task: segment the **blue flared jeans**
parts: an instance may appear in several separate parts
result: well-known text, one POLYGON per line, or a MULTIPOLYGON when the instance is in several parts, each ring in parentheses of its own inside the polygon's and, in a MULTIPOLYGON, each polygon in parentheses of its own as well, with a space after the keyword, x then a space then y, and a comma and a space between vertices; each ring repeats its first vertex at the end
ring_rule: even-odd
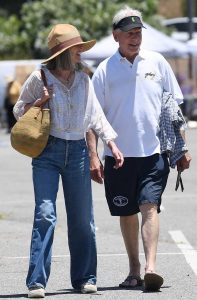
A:
POLYGON ((35 206, 34 219, 30 251, 30 258, 29 269, 26 282, 28 288, 39 286, 45 288, 50 274, 52 250, 52 246, 57 216, 56 215, 56 201, 60 176, 61 176, 64 194, 65 204, 67 215, 68 242, 70 253, 70 272, 72 287, 78 289, 85 282, 96 283, 96 269, 97 263, 95 231, 92 202, 92 195, 88 153, 86 143, 84 139, 75 141, 73 140, 64 140, 50 136, 47 146, 40 156, 32 160, 33 172, 33 179, 35 198, 35 206))

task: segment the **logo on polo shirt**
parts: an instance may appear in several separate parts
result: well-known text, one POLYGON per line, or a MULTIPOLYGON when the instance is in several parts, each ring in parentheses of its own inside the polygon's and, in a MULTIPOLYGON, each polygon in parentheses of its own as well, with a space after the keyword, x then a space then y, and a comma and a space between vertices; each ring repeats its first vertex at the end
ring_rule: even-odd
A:
POLYGON ((145 72, 145 78, 151 79, 155 79, 153 78, 157 75, 156 74, 151 72, 147 72, 146 74, 145 72))
POLYGON ((114 205, 118 206, 119 207, 126 206, 128 203, 128 198, 127 198, 123 196, 116 196, 113 200, 114 205))

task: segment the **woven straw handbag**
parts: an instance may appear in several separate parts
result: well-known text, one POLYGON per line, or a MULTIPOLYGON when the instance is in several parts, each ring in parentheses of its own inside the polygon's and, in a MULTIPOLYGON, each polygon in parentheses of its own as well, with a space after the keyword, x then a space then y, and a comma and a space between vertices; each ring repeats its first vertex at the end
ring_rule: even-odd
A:
MULTIPOLYGON (((34 158, 40 155, 46 146, 48 140, 50 129, 50 108, 36 107, 32 106, 16 123, 12 128, 10 137, 12 146, 15 150, 24 155, 34 158)), ((41 76, 45 87, 47 87, 47 84, 44 72, 41 68, 41 76)))

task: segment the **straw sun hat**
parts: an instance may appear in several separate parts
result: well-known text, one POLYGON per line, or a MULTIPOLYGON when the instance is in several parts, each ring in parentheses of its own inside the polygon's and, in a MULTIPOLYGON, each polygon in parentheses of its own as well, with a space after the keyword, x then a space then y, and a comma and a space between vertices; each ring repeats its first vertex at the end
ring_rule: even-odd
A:
POLYGON ((96 42, 96 40, 92 40, 85 42, 82 39, 79 32, 78 32, 77 28, 72 25, 68 24, 58 24, 53 27, 48 36, 48 46, 51 56, 42 63, 45 63, 51 60, 63 52, 71 47, 78 45, 82 45, 82 49, 81 51, 83 52, 88 50, 94 46, 96 42))

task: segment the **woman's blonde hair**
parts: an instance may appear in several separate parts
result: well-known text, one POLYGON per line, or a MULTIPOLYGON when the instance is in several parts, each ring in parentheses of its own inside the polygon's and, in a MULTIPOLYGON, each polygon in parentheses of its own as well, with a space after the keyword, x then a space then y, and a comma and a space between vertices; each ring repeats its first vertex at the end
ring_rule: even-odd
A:
POLYGON ((67 70, 72 70, 76 69, 77 70, 81 70, 83 66, 82 65, 81 63, 73 64, 71 57, 70 51, 71 50, 67 49, 59 55, 55 57, 55 58, 51 60, 46 63, 46 67, 50 70, 60 69, 67 70))

